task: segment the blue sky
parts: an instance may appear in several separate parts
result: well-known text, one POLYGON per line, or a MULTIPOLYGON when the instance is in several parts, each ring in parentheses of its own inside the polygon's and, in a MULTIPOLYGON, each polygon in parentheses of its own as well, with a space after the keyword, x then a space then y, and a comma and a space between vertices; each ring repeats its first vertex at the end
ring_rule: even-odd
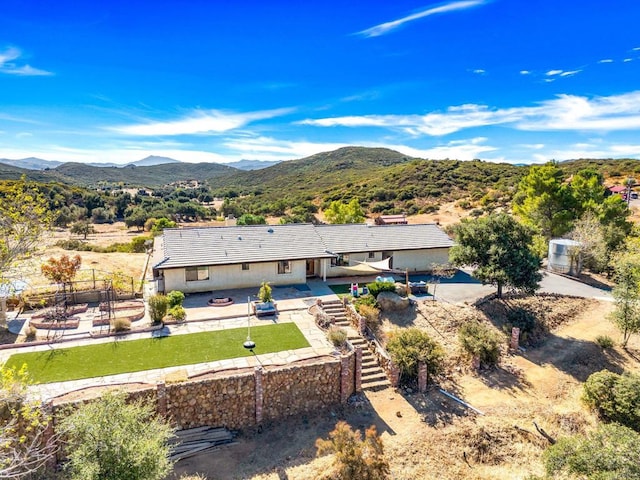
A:
POLYGON ((40 157, 48 160, 125 163, 158 154, 184 161, 289 160, 349 145, 388 147, 416 157, 436 159, 449 158, 527 163, 585 157, 640 157, 640 4, 637 0, 585 1, 539 0, 457 0, 441 3, 416 0, 353 2, 326 0, 322 2, 189 0, 178 1, 96 0, 82 2, 67 0, 4 0, 0 6, 0 158, 40 157))

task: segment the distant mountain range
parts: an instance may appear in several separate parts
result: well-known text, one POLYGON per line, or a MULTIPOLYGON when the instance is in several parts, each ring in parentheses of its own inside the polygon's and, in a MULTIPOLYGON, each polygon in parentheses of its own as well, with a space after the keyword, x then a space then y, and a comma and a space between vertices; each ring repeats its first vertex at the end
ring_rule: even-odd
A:
MULTIPOLYGON (((55 168, 68 162, 45 160, 33 157, 22 159, 0 159, 0 163, 11 166, 29 170, 43 170, 55 168)), ((112 167, 121 168, 133 166, 138 167, 143 167, 167 164, 180 163, 187 163, 172 158, 152 155, 140 160, 126 164, 106 163, 86 163, 86 165, 97 167, 112 167)), ((253 160, 241 160, 241 161, 222 163, 222 165, 226 165, 241 170, 256 170, 272 166, 280 162, 253 160)))

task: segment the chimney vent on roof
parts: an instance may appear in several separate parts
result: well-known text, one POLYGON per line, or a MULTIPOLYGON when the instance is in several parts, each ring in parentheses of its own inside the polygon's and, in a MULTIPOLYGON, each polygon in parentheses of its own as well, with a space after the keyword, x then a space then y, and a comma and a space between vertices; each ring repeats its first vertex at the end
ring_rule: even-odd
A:
POLYGON ((238 236, 238 240, 242 240, 242 237, 240 236, 238 236))
POLYGON ((270 228, 266 231, 269 233, 273 233, 275 231, 271 228, 270 228))

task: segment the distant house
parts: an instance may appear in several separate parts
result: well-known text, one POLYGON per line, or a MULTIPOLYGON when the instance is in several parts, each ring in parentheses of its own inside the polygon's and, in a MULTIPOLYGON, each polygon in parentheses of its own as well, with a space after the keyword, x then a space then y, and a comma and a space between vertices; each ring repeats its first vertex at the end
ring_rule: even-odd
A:
POLYGON ((618 185, 610 187, 608 189, 611 194, 614 194, 625 195, 627 188, 626 186, 618 185))
POLYGON ((395 215, 381 215, 375 218, 375 225, 389 225, 408 224, 408 222, 405 214, 397 214, 395 215))
POLYGON ((267 225, 166 229, 155 241, 152 265, 156 289, 161 292, 175 290, 186 292, 200 292, 230 288, 256 287, 264 280, 274 285, 302 284, 310 277, 323 278, 371 274, 381 269, 392 268, 397 270, 415 272, 429 271, 433 265, 447 263, 449 249, 454 243, 436 224, 374 226, 362 224, 330 225, 290 224, 271 226, 267 225))

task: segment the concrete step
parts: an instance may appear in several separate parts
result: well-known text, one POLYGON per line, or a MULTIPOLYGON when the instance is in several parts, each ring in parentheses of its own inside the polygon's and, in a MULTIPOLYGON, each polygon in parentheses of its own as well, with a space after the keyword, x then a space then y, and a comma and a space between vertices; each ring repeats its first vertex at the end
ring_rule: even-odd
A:
POLYGON ((373 377, 382 377, 386 378, 386 375, 384 371, 379 367, 374 367, 364 368, 363 366, 362 371, 362 378, 364 379, 365 377, 369 379, 373 377))
POLYGON ((362 390, 375 391, 383 390, 390 387, 391 387, 391 385, 389 381, 385 379, 386 380, 381 380, 373 382, 370 382, 365 384, 363 380, 362 386, 362 390))

